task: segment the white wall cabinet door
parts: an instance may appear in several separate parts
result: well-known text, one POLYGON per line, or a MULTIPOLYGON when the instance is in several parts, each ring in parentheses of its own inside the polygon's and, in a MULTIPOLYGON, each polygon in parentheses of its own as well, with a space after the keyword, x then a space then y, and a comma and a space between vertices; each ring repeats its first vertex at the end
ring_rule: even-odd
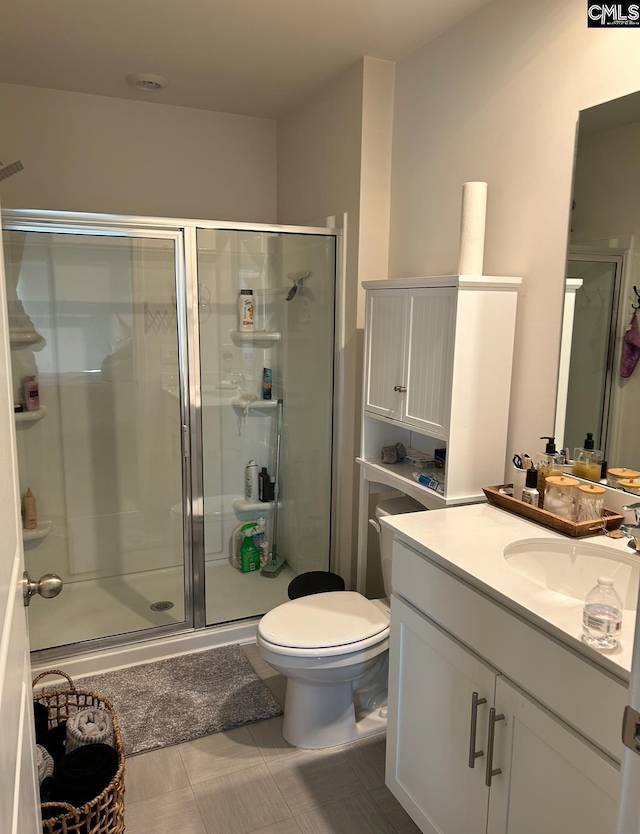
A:
POLYGON ((365 410, 388 418, 401 419, 404 393, 394 389, 407 386, 404 369, 406 310, 406 290, 381 290, 368 294, 367 325, 367 343, 365 347, 366 366, 365 371, 365 410))
POLYGON ((394 596, 392 600, 392 621, 386 779, 388 786, 422 831, 437 834, 484 834, 486 829, 489 792, 484 783, 488 710, 494 704, 495 672, 433 625, 410 606, 394 596), (485 752, 475 759, 473 770, 469 765, 473 692, 486 701, 477 707, 475 750, 485 752))
POLYGON ((407 314, 408 340, 406 367, 407 392, 404 401, 403 421, 446 440, 448 433, 451 397, 457 290, 453 287, 407 290, 408 306, 407 314))
POLYGON ((496 713, 506 716, 496 724, 493 767, 503 772, 493 777, 489 795, 488 834, 567 834, 574 831, 583 834, 615 834, 620 783, 620 772, 613 762, 541 706, 524 695, 502 677, 498 677, 495 697, 496 713))

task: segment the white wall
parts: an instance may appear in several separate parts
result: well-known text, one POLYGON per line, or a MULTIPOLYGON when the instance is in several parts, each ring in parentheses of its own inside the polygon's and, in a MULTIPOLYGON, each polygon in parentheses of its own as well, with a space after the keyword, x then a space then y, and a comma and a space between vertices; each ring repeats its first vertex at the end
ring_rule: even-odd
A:
POLYGON ((519 302, 508 452, 540 450, 539 436, 553 431, 566 251, 576 124, 579 110, 640 88, 640 53, 637 30, 587 30, 584 0, 542 0, 527 3, 510 0, 495 0, 397 65, 393 145, 390 256, 390 277, 450 273, 457 269, 461 184, 470 180, 487 180, 489 189, 484 273, 520 275, 525 279, 519 302))
POLYGON ((358 479, 355 458, 359 451, 360 424, 363 300, 360 281, 387 278, 388 226, 390 182, 390 160, 394 75, 394 64, 365 57, 325 86, 294 111, 278 121, 278 221, 284 223, 310 221, 325 216, 347 213, 346 250, 345 344, 341 359, 345 396, 340 454, 340 497, 336 570, 349 580, 356 548, 358 479))
POLYGON ((0 159, 6 164, 21 158, 26 170, 1 184, 4 208, 32 208, 263 222, 276 221, 275 121, 187 108, 0 83, 0 159))

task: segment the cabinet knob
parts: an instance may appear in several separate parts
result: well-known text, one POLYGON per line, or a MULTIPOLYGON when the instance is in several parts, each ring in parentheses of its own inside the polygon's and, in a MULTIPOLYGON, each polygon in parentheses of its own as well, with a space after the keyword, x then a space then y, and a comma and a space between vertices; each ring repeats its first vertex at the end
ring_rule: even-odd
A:
POLYGON ((405 386, 396 385, 395 387, 394 385, 394 391, 403 393, 407 391, 407 387, 405 386))

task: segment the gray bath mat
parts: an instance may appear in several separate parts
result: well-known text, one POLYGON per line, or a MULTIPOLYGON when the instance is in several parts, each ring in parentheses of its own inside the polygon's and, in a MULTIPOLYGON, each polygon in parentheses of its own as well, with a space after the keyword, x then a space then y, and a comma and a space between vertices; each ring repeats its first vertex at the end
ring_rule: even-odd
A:
POLYGON ((183 742, 282 714, 281 708, 238 645, 231 645, 75 680, 79 689, 89 689, 106 698, 112 703, 119 721, 126 753, 130 755, 183 742))

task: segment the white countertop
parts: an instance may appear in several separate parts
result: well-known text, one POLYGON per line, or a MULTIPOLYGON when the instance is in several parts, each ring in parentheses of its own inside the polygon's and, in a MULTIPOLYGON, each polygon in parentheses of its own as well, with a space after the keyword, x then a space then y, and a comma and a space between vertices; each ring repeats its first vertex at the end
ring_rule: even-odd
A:
POLYGON ((639 561, 627 544, 628 539, 612 539, 602 535, 578 539, 566 537, 488 504, 479 504, 382 518, 382 523, 393 529, 396 539, 406 544, 465 581, 622 679, 628 682, 631 666, 636 611, 624 609, 619 648, 605 654, 587 646, 581 641, 583 601, 546 589, 512 569, 504 557, 504 550, 508 545, 527 539, 558 539, 572 544, 591 543, 604 546, 639 561))

